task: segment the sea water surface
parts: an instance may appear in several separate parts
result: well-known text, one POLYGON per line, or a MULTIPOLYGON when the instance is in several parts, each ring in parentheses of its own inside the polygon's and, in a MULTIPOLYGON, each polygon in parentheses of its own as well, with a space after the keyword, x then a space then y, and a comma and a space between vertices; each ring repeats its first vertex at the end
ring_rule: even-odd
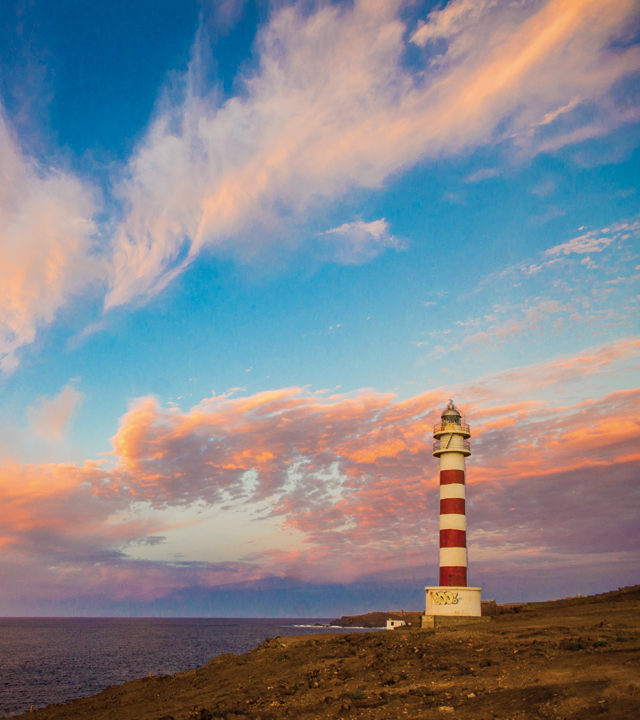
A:
POLYGON ((244 653, 259 645, 268 637, 343 631, 339 628, 316 627, 314 623, 328 623, 326 619, 260 619, 122 618, 0 618, 0 716, 6 717, 54 703, 63 703, 75 698, 96 694, 108 686, 149 675, 170 674, 202 666, 214 657, 223 653, 244 653))

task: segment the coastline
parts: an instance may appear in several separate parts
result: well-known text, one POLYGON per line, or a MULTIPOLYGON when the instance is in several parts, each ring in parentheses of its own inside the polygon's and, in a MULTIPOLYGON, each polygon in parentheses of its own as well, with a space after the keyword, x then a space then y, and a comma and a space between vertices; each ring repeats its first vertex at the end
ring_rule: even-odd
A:
POLYGON ((108 720, 210 720, 214 718, 265 720, 300 717, 432 718, 449 716, 466 720, 480 720, 488 717, 585 719, 594 716, 619 720, 640 716, 640 585, 629 589, 598 596, 519 605, 517 610, 496 615, 487 623, 423 631, 410 627, 387 632, 332 633, 272 638, 245 655, 222 654, 200 668, 172 675, 137 679, 89 697, 15 716, 32 720, 108 720))

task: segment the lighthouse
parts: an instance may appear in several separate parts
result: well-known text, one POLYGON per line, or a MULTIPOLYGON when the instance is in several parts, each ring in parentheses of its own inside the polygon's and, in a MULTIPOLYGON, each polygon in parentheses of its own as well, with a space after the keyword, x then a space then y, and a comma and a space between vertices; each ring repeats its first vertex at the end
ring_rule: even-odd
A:
POLYGON ((465 458, 471 454, 469 438, 471 429, 463 421, 462 416, 451 400, 441 417, 441 423, 434 428, 434 440, 433 455, 440 460, 440 465, 439 582, 440 586, 467 587, 466 505, 465 458))
POLYGON ((439 587, 426 587, 426 608, 422 623, 423 627, 434 627, 438 625, 479 620, 481 613, 481 587, 468 587, 467 578, 466 498, 465 459, 471 454, 470 441, 471 432, 462 415, 451 399, 442 414, 440 423, 434 427, 433 455, 440 460, 439 549, 439 587))

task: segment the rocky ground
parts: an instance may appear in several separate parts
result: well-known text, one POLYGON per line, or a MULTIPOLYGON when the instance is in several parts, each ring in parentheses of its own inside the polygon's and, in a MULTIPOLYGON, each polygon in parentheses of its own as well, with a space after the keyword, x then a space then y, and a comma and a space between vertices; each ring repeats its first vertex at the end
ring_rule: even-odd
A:
POLYGON ((627 591, 593 597, 504 608, 487 623, 424 631, 414 628, 369 633, 272 638, 246 655, 222 655, 201 668, 172 676, 143 678, 64 705, 55 705, 20 716, 35 720, 90 719, 95 720, 175 720, 325 718, 401 719, 420 718, 475 720, 586 720, 590 718, 618 720, 640 719, 640 585, 627 591))

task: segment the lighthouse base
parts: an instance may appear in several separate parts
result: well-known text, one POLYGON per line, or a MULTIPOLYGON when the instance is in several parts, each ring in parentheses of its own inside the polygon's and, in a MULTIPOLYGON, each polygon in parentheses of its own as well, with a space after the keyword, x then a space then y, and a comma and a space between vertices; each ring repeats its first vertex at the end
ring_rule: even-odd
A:
POLYGON ((464 622, 482 622, 481 613, 481 587, 444 586, 426 588, 426 607, 421 626, 426 627, 464 622))
POLYGON ((485 623, 491 622, 491 617, 487 616, 443 616, 423 615, 420 619, 420 628, 423 630, 433 630, 437 628, 455 625, 485 623))

